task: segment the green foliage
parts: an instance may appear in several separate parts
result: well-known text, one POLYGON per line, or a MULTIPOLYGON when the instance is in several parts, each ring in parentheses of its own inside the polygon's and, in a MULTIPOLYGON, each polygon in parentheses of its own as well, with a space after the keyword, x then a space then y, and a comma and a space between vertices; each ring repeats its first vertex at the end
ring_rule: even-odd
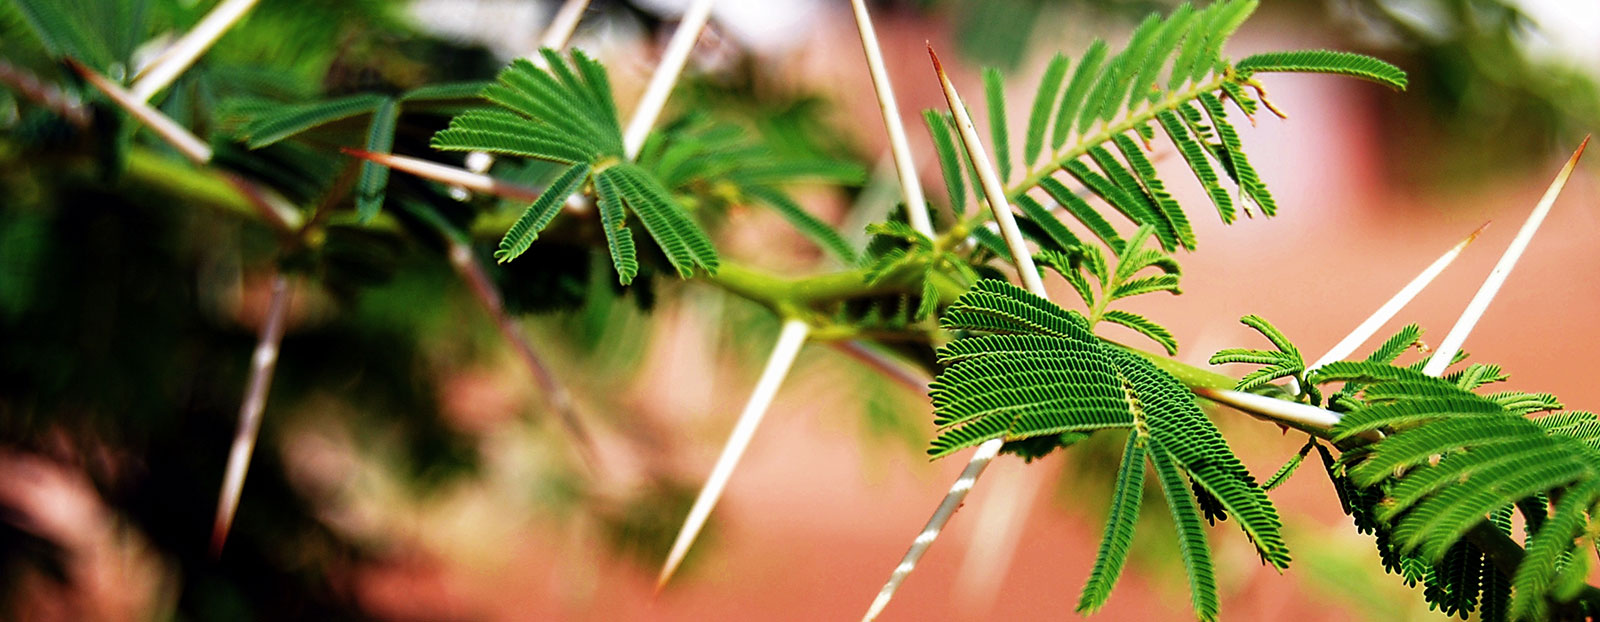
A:
POLYGON ((1275 509, 1182 384, 1144 359, 1092 335, 1086 318, 1002 281, 982 280, 946 310, 941 324, 963 335, 939 351, 940 360, 948 364, 932 385, 931 395, 940 432, 928 452, 937 457, 998 437, 1010 441, 1114 428, 1128 430, 1131 437, 1121 470, 1112 516, 1079 608, 1086 611, 1102 605, 1124 562, 1131 534, 1142 477, 1128 471, 1144 469, 1145 457, 1156 468, 1179 531, 1180 548, 1190 575, 1196 614, 1207 620, 1216 617, 1216 587, 1202 525, 1201 507, 1190 484, 1224 515, 1231 515, 1268 564, 1282 568, 1289 562, 1275 509))
POLYGON ((1359 78, 1387 86, 1396 90, 1404 90, 1407 86, 1407 76, 1402 70, 1386 62, 1364 55, 1328 50, 1299 50, 1301 51, 1272 52, 1253 55, 1238 62, 1235 67, 1243 75, 1247 76, 1261 72, 1304 72, 1327 73, 1359 78))
POLYGON ((1292 378, 1299 384, 1313 403, 1319 403, 1321 398, 1314 386, 1304 382, 1303 376, 1306 364, 1298 348, 1280 331, 1265 319, 1255 315, 1248 315, 1241 318, 1240 322, 1260 333, 1272 343, 1276 350, 1232 348, 1221 350, 1211 356, 1209 363, 1213 365, 1236 363, 1254 364, 1262 366, 1247 374, 1239 380, 1234 388, 1239 391, 1252 391, 1280 378, 1292 378))
POLYGON ((1561 408, 1551 395, 1508 392, 1483 397, 1471 390, 1504 377, 1495 365, 1474 365, 1443 378, 1427 377, 1409 368, 1368 361, 1334 363, 1308 374, 1307 381, 1360 383, 1359 398, 1334 429, 1336 441, 1364 431, 1381 430, 1387 434, 1381 441, 1339 458, 1352 484, 1378 493, 1383 502, 1368 506, 1385 555, 1429 565, 1422 575, 1429 601, 1445 613, 1466 616, 1477 608, 1486 619, 1544 619, 1551 604, 1570 601, 1576 594, 1556 591, 1562 560, 1590 553, 1575 546, 1574 535, 1589 527, 1588 513, 1600 500, 1600 451, 1587 442, 1595 417, 1587 413, 1558 413, 1530 421, 1525 412, 1561 408), (1512 577, 1500 573, 1486 555, 1483 540, 1468 538, 1469 533, 1509 535, 1511 507, 1523 512, 1528 527, 1527 550, 1512 577), (1560 499, 1547 516, 1546 500, 1560 499))
POLYGON ((1129 328, 1157 342, 1170 354, 1175 354, 1178 346, 1175 338, 1166 328, 1143 316, 1124 310, 1108 309, 1111 302, 1137 295, 1158 292, 1180 293, 1179 282, 1180 271, 1175 259, 1160 250, 1143 248, 1154 230, 1148 226, 1142 226, 1121 247, 1114 269, 1098 246, 1076 244, 1065 251, 1042 250, 1037 258, 1040 263, 1062 275, 1083 300, 1088 310, 1086 320, 1091 327, 1103 320, 1129 328), (1140 277, 1147 269, 1156 269, 1157 274, 1140 277), (1097 283, 1091 286, 1090 279, 1097 283))
POLYGON ((861 185, 866 175, 864 168, 852 163, 780 154, 766 144, 746 137, 744 130, 736 125, 709 123, 697 116, 691 116, 652 135, 641 150, 637 161, 666 187, 681 196, 692 197, 698 201, 700 209, 729 204, 757 204, 773 209, 799 232, 847 265, 857 261, 855 249, 833 228, 805 210, 781 189, 786 185, 821 182, 842 185, 861 185))
MULTIPOLYGON (((1091 43, 1068 78, 1069 58, 1058 55, 1050 61, 1032 98, 1021 153, 1012 153, 1005 115, 1003 79, 997 70, 985 70, 984 81, 992 143, 1002 177, 1016 180, 1007 190, 1013 204, 1024 204, 1037 188, 1115 251, 1119 243, 1115 231, 1101 216, 1053 177, 1064 172, 1131 223, 1151 227, 1163 250, 1194 249, 1196 242, 1190 222, 1145 154, 1159 125, 1214 204, 1224 223, 1235 220, 1238 211, 1229 190, 1221 184, 1223 174, 1267 217, 1277 213, 1276 202, 1245 154, 1237 131, 1228 120, 1223 99, 1231 100, 1249 115, 1257 106, 1242 87, 1260 87, 1250 75, 1259 71, 1299 71, 1333 73, 1385 80, 1402 87, 1405 74, 1381 61, 1349 53, 1261 55, 1250 57, 1250 65, 1232 66, 1220 52, 1232 32, 1256 9, 1256 0, 1227 0, 1196 11, 1186 2, 1165 19, 1152 15, 1142 21, 1123 50, 1113 54, 1102 40, 1091 43), (1019 175, 1013 175, 1013 162, 1024 163, 1019 175)), ((951 203, 958 213, 966 200, 967 177, 961 171, 962 156, 942 113, 924 113, 945 178, 951 203)))
MULTIPOLYGON (((624 162, 621 130, 605 68, 581 52, 573 51, 570 63, 549 49, 540 51, 549 68, 542 70, 526 59, 514 60, 482 94, 497 107, 470 110, 453 118, 449 128, 434 135, 433 147, 449 151, 478 151, 539 159, 569 165, 561 175, 585 171, 575 184, 593 186, 608 248, 620 283, 629 284, 638 273, 639 264, 626 214, 636 215, 678 273, 687 279, 697 269, 715 272, 719 259, 707 236, 655 176, 635 164, 624 162)), ((551 219, 555 205, 566 201, 565 193, 556 200, 534 202, 517 223, 521 226, 508 233, 495 257, 503 263, 515 259, 551 219)))

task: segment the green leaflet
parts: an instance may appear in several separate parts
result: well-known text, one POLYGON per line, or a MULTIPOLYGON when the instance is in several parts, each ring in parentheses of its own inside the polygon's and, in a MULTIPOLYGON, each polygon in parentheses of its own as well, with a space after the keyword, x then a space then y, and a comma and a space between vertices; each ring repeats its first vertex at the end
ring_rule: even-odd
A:
POLYGON ((542 195, 529 206, 503 237, 495 254, 495 259, 502 263, 513 260, 528 250, 541 231, 565 205, 567 197, 578 191, 589 176, 591 169, 587 164, 580 164, 570 168, 557 177, 542 195))
MULTIPOLYGON (((1216 594, 1196 493, 1213 500, 1217 511, 1231 516, 1269 564, 1283 568, 1289 560, 1276 510, 1182 384, 1144 359, 1094 336, 1085 318, 1002 281, 981 280, 946 310, 941 324, 962 336, 939 351, 940 359, 950 365, 936 378, 931 392, 940 433, 928 450, 936 457, 995 438, 1017 441, 1111 428, 1129 429, 1132 437, 1119 477, 1118 492, 1095 569, 1080 601, 1080 610, 1091 610, 1103 602, 1124 562, 1136 515, 1143 454, 1155 465, 1179 527, 1180 549, 1190 570, 1197 613, 1214 617, 1216 594)), ((1116 270, 1104 262, 1085 258, 1081 271, 1111 279, 1116 270)), ((1151 234, 1146 229, 1129 240, 1139 245, 1151 234)))
POLYGON ((1081 593, 1076 612, 1087 614, 1096 611, 1106 602, 1125 564, 1132 544, 1144 488, 1143 484, 1147 449, 1136 431, 1129 435, 1118 471, 1105 529, 1088 580, 1081 593))
MULTIPOLYGON (((571 53, 569 60, 550 50, 540 51, 549 66, 543 70, 525 58, 511 62, 481 94, 494 106, 470 109, 452 118, 449 128, 435 134, 431 143, 439 150, 476 151, 538 159, 573 165, 533 205, 503 239, 496 258, 506 262, 522 254, 573 191, 582 189, 584 179, 592 176, 602 228, 619 282, 628 285, 639 272, 638 256, 626 215, 633 213, 680 276, 687 278, 698 269, 714 273, 720 262, 708 237, 652 173, 624 159, 621 130, 605 69, 578 50, 571 53)), ((806 222, 798 214, 790 213, 790 220, 806 222)))
POLYGON ((1178 535, 1179 549, 1189 581, 1193 609, 1197 618, 1204 621, 1216 620, 1219 608, 1216 582, 1199 510, 1182 477, 1159 443, 1152 442, 1151 460, 1163 489, 1178 535))
POLYGON ((1050 119, 1050 115, 1056 101, 1070 61, 1064 55, 1057 53, 1051 60, 1043 74, 1031 108, 1023 152, 1023 162, 1029 166, 1035 165, 1042 154, 1045 135, 1050 119))
POLYGON ((360 94, 320 102, 287 107, 279 107, 251 120, 240 129, 239 136, 247 140, 247 146, 252 149, 262 148, 311 129, 336 121, 370 113, 392 100, 384 96, 373 94, 360 94))
POLYGON ((1005 106, 1004 84, 1002 75, 995 68, 986 68, 983 72, 983 77, 992 141, 991 148, 1002 182, 1010 177, 1012 167, 1011 160, 1011 153, 1005 106))
POLYGON ((1238 62, 1235 68, 1246 76, 1260 72, 1308 72, 1338 74, 1362 79, 1385 85, 1396 90, 1403 90, 1408 86, 1405 72, 1390 64, 1368 56, 1344 52, 1325 50, 1301 50, 1297 51, 1263 53, 1250 56, 1238 62))
MULTIPOLYGON (((364 222, 369 220, 377 214, 382 205, 389 177, 389 168, 372 161, 365 161, 361 164, 357 187, 356 207, 359 218, 364 222)), ((374 111, 365 147, 368 152, 379 153, 387 153, 392 149, 398 118, 399 104, 390 98, 381 103, 374 111)))

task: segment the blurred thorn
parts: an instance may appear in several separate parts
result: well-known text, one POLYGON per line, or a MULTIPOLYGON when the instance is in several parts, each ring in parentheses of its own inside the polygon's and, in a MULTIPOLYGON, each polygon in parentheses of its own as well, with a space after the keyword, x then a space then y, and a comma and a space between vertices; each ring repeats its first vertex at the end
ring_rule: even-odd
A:
POLYGON ((252 357, 249 377, 245 394, 239 412, 239 424, 229 455, 216 513, 210 551, 213 558, 220 557, 238 507, 246 474, 260 430, 262 416, 285 328, 291 294, 287 276, 280 272, 274 276, 271 285, 271 298, 252 357))
MULTIPOLYGON (((64 61, 87 82, 102 92, 193 163, 200 166, 209 165, 214 153, 207 143, 167 116, 131 94, 120 86, 73 59, 68 58, 64 61)), ((298 209, 279 193, 234 174, 224 172, 225 176, 277 230, 285 234, 292 234, 302 227, 304 219, 298 209)))
POLYGON ((130 89, 133 96, 142 102, 147 102, 157 93, 169 86, 228 30, 252 9, 258 0, 223 0, 187 33, 139 71, 130 89))
POLYGON ((1440 376, 1450 364, 1470 333, 1496 295, 1529 244, 1562 190, 1587 146, 1591 137, 1587 136, 1565 164, 1514 238, 1481 287, 1451 330, 1442 341, 1423 369, 1423 373, 1432 376, 1440 376))
POLYGON ((673 544, 656 584, 657 594, 665 586, 681 563, 719 498, 766 412, 771 405, 780 385, 788 373, 809 332, 809 327, 803 320, 787 319, 784 324, 763 371, 711 473, 696 499, 673 544))
POLYGON ((0 82, 25 98, 49 110, 75 127, 81 129, 87 128, 91 121, 89 111, 82 103, 53 84, 43 82, 26 69, 16 66, 0 57, 0 82))
POLYGON ((867 63, 889 140, 903 195, 906 202, 907 218, 912 228, 930 238, 934 237, 927 204, 912 156, 894 92, 885 68, 881 49, 864 0, 851 0, 855 18, 867 63))
POLYGON ((208 144, 173 120, 147 104, 145 100, 136 96, 110 80, 71 58, 64 59, 69 67, 94 87, 104 93, 114 102, 197 165, 207 164, 211 160, 212 151, 208 144))
POLYGON ((541 190, 500 180, 484 174, 408 156, 374 152, 346 147, 340 150, 351 156, 370 161, 423 178, 447 184, 463 187, 475 192, 519 200, 534 201, 542 194, 541 190))
POLYGON ((970 617, 980 618, 993 607, 1022 539, 1025 524, 1032 511, 1043 484, 1040 478, 1044 472, 1039 469, 1027 469, 1020 464, 1011 470, 1003 469, 991 477, 986 501, 978 508, 971 536, 953 588, 958 606, 970 617))
MULTIPOLYGON (((555 13, 550 23, 540 38, 540 47, 558 50, 567 46, 590 0, 566 0, 555 13)), ((534 58, 542 58, 542 55, 534 54, 534 58)))
POLYGON ((899 587, 903 583, 961 505, 979 477, 998 453, 1004 444, 1003 439, 993 439, 978 446, 969 462, 894 570, 889 579, 874 599, 862 620, 868 622, 876 619, 886 607, 899 587))
POLYGON ((1048 295, 1012 212, 1002 184, 978 136, 971 119, 956 89, 944 70, 936 54, 930 44, 928 51, 941 84, 950 110, 955 119, 963 144, 976 171, 1000 231, 1012 253, 1020 277, 1027 289, 1036 295, 1048 299, 1048 295))
POLYGON ((892 356, 865 342, 857 340, 831 342, 834 347, 851 358, 880 372, 887 378, 921 396, 926 396, 930 386, 930 379, 924 375, 913 370, 905 364, 896 360, 892 356))
POLYGON ((631 161, 636 158, 646 138, 657 120, 693 49, 709 19, 715 0, 695 0, 686 10, 629 122, 624 135, 625 158, 631 161))
POLYGON ((557 415, 557 419, 571 438, 580 460, 589 474, 598 477, 602 471, 593 438, 579 417, 570 394, 564 386, 557 382, 548 367, 539 356, 516 320, 506 312, 502 297, 469 245, 456 237, 447 235, 449 247, 448 253, 451 264, 466 283, 477 301, 494 320, 502 337, 530 371, 544 398, 547 407, 557 415))

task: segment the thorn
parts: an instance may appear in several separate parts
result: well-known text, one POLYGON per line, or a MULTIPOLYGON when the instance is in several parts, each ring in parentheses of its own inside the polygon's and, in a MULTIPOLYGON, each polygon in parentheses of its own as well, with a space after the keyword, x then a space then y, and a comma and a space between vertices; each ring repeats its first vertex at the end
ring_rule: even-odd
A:
POLYGON ((1556 201, 1586 148, 1589 140, 1588 135, 1565 164, 1545 192, 1465 310, 1424 367, 1423 373, 1433 376, 1440 376, 1448 366, 1507 279, 1556 201))
POLYGON ((464 187, 474 192, 514 199, 532 201, 543 195, 541 190, 500 180, 484 174, 476 173, 460 168, 402 155, 374 152, 352 147, 341 147, 340 151, 350 156, 369 161, 420 177, 447 184, 464 187))
POLYGON ((1281 119, 1288 120, 1288 115, 1279 108, 1269 99, 1263 86, 1252 78, 1248 83, 1256 92, 1259 100, 1268 110, 1281 119))
POLYGON ((117 84, 72 58, 63 59, 68 67, 126 111, 137 120, 157 134, 195 164, 203 165, 211 161, 212 151, 208 144, 172 119, 149 105, 117 84))
POLYGON ((1490 221, 1480 226, 1437 259, 1347 335, 1315 362, 1307 367, 1308 372, 1335 361, 1344 360, 1396 315, 1454 261, 1489 225, 1490 221))
POLYGON ((287 277, 280 273, 273 277, 271 298, 251 360, 251 369, 244 396, 241 402, 238 428, 230 450, 215 518, 210 550, 213 558, 220 557, 238 506, 252 454, 258 438, 263 413, 285 328, 291 290, 287 277))
POLYGON ((934 234, 926 201, 909 145, 896 98, 885 67, 879 42, 864 0, 851 0, 852 7, 867 64, 884 122, 903 195, 906 201, 908 222, 918 232, 931 238, 934 234))
POLYGON ((671 548, 668 557, 659 574, 655 589, 657 595, 675 573, 705 523, 773 400, 779 387, 791 368, 794 361, 809 332, 809 327, 803 320, 789 319, 785 322, 764 369, 712 471, 697 497, 671 548))

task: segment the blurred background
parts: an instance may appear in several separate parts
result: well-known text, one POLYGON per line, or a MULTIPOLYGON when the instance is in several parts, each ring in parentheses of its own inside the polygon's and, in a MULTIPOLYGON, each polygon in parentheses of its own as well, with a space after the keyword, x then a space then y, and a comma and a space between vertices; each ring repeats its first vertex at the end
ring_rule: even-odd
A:
MULTIPOLYGON (((12 0, 0 0, 0 618, 21 620, 851 620, 863 611, 959 470, 962 459, 928 462, 921 451, 933 433, 926 396, 823 344, 807 345, 681 574, 658 596, 654 576, 692 498, 724 441, 776 334, 779 321, 763 308, 702 283, 644 279, 628 291, 587 246, 540 241, 528 257, 491 271, 557 381, 568 389, 594 434, 602 473, 588 471, 556 424, 520 359, 452 271, 437 239, 420 234, 403 218, 393 231, 334 226, 317 250, 275 257, 273 232, 247 217, 187 205, 168 184, 119 173, 171 152, 101 104, 90 105, 94 133, 38 104, 42 85, 82 86, 47 55, 27 16, 12 0), (218 488, 275 262, 297 285, 262 433, 232 536, 220 560, 206 552, 218 488)), ((1326 47, 1375 54, 1409 71, 1411 88, 1400 94, 1367 83, 1317 76, 1265 76, 1285 119, 1239 125, 1248 151, 1283 209, 1229 226, 1193 211, 1200 249, 1185 256, 1185 295, 1133 307, 1173 329, 1190 364, 1223 347, 1260 346, 1237 318, 1261 314, 1315 356, 1336 341, 1444 250, 1490 219, 1495 223, 1425 295, 1394 322, 1422 324, 1438 340, 1476 288, 1566 156, 1600 119, 1600 3, 1561 0, 1268 0, 1224 52, 1326 47)), ((158 101, 160 109, 206 135, 226 135, 237 105, 250 97, 277 102, 490 78, 508 60, 531 53, 556 4, 529 0, 265 0, 158 101)), ((860 164, 861 184, 797 189, 794 195, 858 245, 898 198, 888 150, 847 1, 773 0, 720 3, 669 106, 669 118, 695 112, 739 121, 778 149, 860 164)), ((1120 439, 1095 439, 1026 467, 1025 473, 979 488, 895 600, 884 619, 1069 618, 1096 549, 1120 439), (1013 536, 972 531, 988 499, 1025 494, 1013 536)), ((1510 389, 1554 392, 1571 408, 1600 407, 1600 178, 1592 157, 1578 173, 1466 349, 1511 374, 1510 389)), ((1008 74, 1016 121, 1055 51, 1076 56, 1093 37, 1119 44, 1147 12, 1174 6, 1159 0, 903 0, 871 3, 903 116, 943 105, 924 43, 940 50, 977 109, 978 68, 995 65, 1008 74)), ((1275 493, 1296 563, 1283 575, 1256 566, 1253 551, 1231 533, 1215 539, 1225 615, 1233 619, 1429 619, 1419 592, 1382 573, 1367 537, 1355 534, 1324 477, 1305 471, 1275 493)), ((685 1, 593 2, 572 42, 610 69, 623 111, 632 108, 685 1)), ((73 6, 111 74, 188 29, 215 4, 206 0, 60 0, 73 6)), ((1146 511, 1132 563, 1099 619, 1187 617, 1187 594, 1164 513, 1146 511)), ((789 275, 839 269, 773 214, 729 207, 717 241, 722 254, 789 275)), ((1294 435, 1225 410, 1213 414, 1255 473, 1268 475, 1302 444, 1294 435)), ((283 183, 326 184, 347 159, 305 166, 306 146, 237 157, 238 166, 283 183)), ((447 117, 406 121, 395 151, 448 161, 425 147, 447 117)), ((940 185, 927 133, 911 127, 912 145, 930 191, 940 185)), ((1205 205, 1201 190, 1167 160, 1176 195, 1185 206, 1205 205)), ((430 190, 399 173, 390 198, 430 190)), ((991 472, 1025 471, 1020 460, 998 460, 991 472)))

